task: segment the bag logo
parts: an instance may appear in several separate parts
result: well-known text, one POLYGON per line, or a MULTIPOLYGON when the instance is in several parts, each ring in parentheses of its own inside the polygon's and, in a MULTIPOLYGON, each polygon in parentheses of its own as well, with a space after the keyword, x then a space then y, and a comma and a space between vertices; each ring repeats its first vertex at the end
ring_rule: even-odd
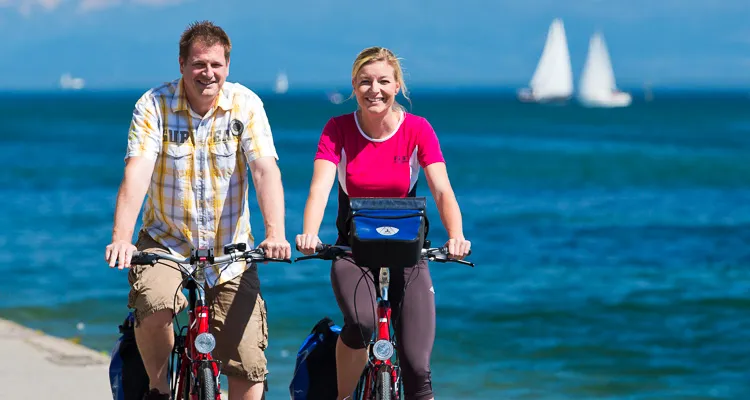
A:
POLYGON ((386 226, 382 226, 375 229, 380 234, 384 236, 390 236, 394 235, 398 233, 399 229, 395 227, 386 226))

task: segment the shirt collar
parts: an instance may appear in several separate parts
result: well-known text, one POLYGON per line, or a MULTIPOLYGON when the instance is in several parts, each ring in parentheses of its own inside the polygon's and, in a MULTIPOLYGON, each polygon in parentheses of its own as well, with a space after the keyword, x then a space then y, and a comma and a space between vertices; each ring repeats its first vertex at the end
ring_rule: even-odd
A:
MULTIPOLYGON (((182 78, 180 78, 177 85, 174 95, 171 102, 171 108, 173 112, 188 111, 189 107, 187 99, 184 92, 184 83, 182 78)), ((226 81, 225 84, 219 92, 214 108, 220 108, 225 111, 232 110, 232 100, 227 89, 225 91, 226 81)))

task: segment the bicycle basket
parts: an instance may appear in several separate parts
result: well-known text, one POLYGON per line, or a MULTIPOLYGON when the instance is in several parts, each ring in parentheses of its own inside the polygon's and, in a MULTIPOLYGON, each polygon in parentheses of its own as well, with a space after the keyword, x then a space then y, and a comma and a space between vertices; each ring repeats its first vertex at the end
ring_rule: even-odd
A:
POLYGON ((415 265, 420 259, 428 229, 425 200, 422 196, 410 198, 354 198, 350 199, 351 212, 349 216, 349 240, 355 262, 359 265, 372 268, 389 267, 403 268, 415 265))

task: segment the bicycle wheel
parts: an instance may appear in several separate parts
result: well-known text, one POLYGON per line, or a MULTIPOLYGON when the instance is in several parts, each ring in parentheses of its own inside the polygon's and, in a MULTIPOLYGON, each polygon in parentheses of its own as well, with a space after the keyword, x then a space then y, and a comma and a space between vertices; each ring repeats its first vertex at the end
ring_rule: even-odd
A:
MULTIPOLYGON (((190 400, 190 394, 192 382, 191 381, 191 375, 189 369, 185 369, 184 373, 180 377, 178 383, 177 390, 181 390, 181 400, 190 400)), ((176 399, 178 397, 173 397, 176 399)))
POLYGON ((392 400, 392 378, 390 369, 387 367, 381 367, 377 372, 375 379, 375 384, 376 400, 392 400))
POLYGON ((172 398, 176 400, 190 400, 191 381, 190 364, 179 355, 173 355, 173 362, 171 362, 170 371, 170 387, 172 398))
POLYGON ((367 382, 366 378, 369 373, 369 367, 366 367, 361 375, 357 385, 354 392, 354 396, 353 400, 361 400, 364 398, 364 394, 367 389, 366 386, 366 382, 367 382))
POLYGON ((217 381, 210 364, 205 364, 200 367, 198 377, 198 400, 216 400, 217 388, 217 381))

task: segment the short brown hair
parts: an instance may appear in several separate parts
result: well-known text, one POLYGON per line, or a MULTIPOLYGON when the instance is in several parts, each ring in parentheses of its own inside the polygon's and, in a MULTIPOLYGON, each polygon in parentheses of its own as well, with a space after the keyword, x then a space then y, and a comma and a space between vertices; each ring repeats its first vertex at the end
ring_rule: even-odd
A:
POLYGON ((228 61, 230 57, 231 47, 231 42, 225 31, 220 27, 209 21, 192 22, 181 36, 179 44, 179 56, 182 60, 186 59, 192 45, 198 42, 210 47, 218 43, 224 46, 226 60, 228 61))

